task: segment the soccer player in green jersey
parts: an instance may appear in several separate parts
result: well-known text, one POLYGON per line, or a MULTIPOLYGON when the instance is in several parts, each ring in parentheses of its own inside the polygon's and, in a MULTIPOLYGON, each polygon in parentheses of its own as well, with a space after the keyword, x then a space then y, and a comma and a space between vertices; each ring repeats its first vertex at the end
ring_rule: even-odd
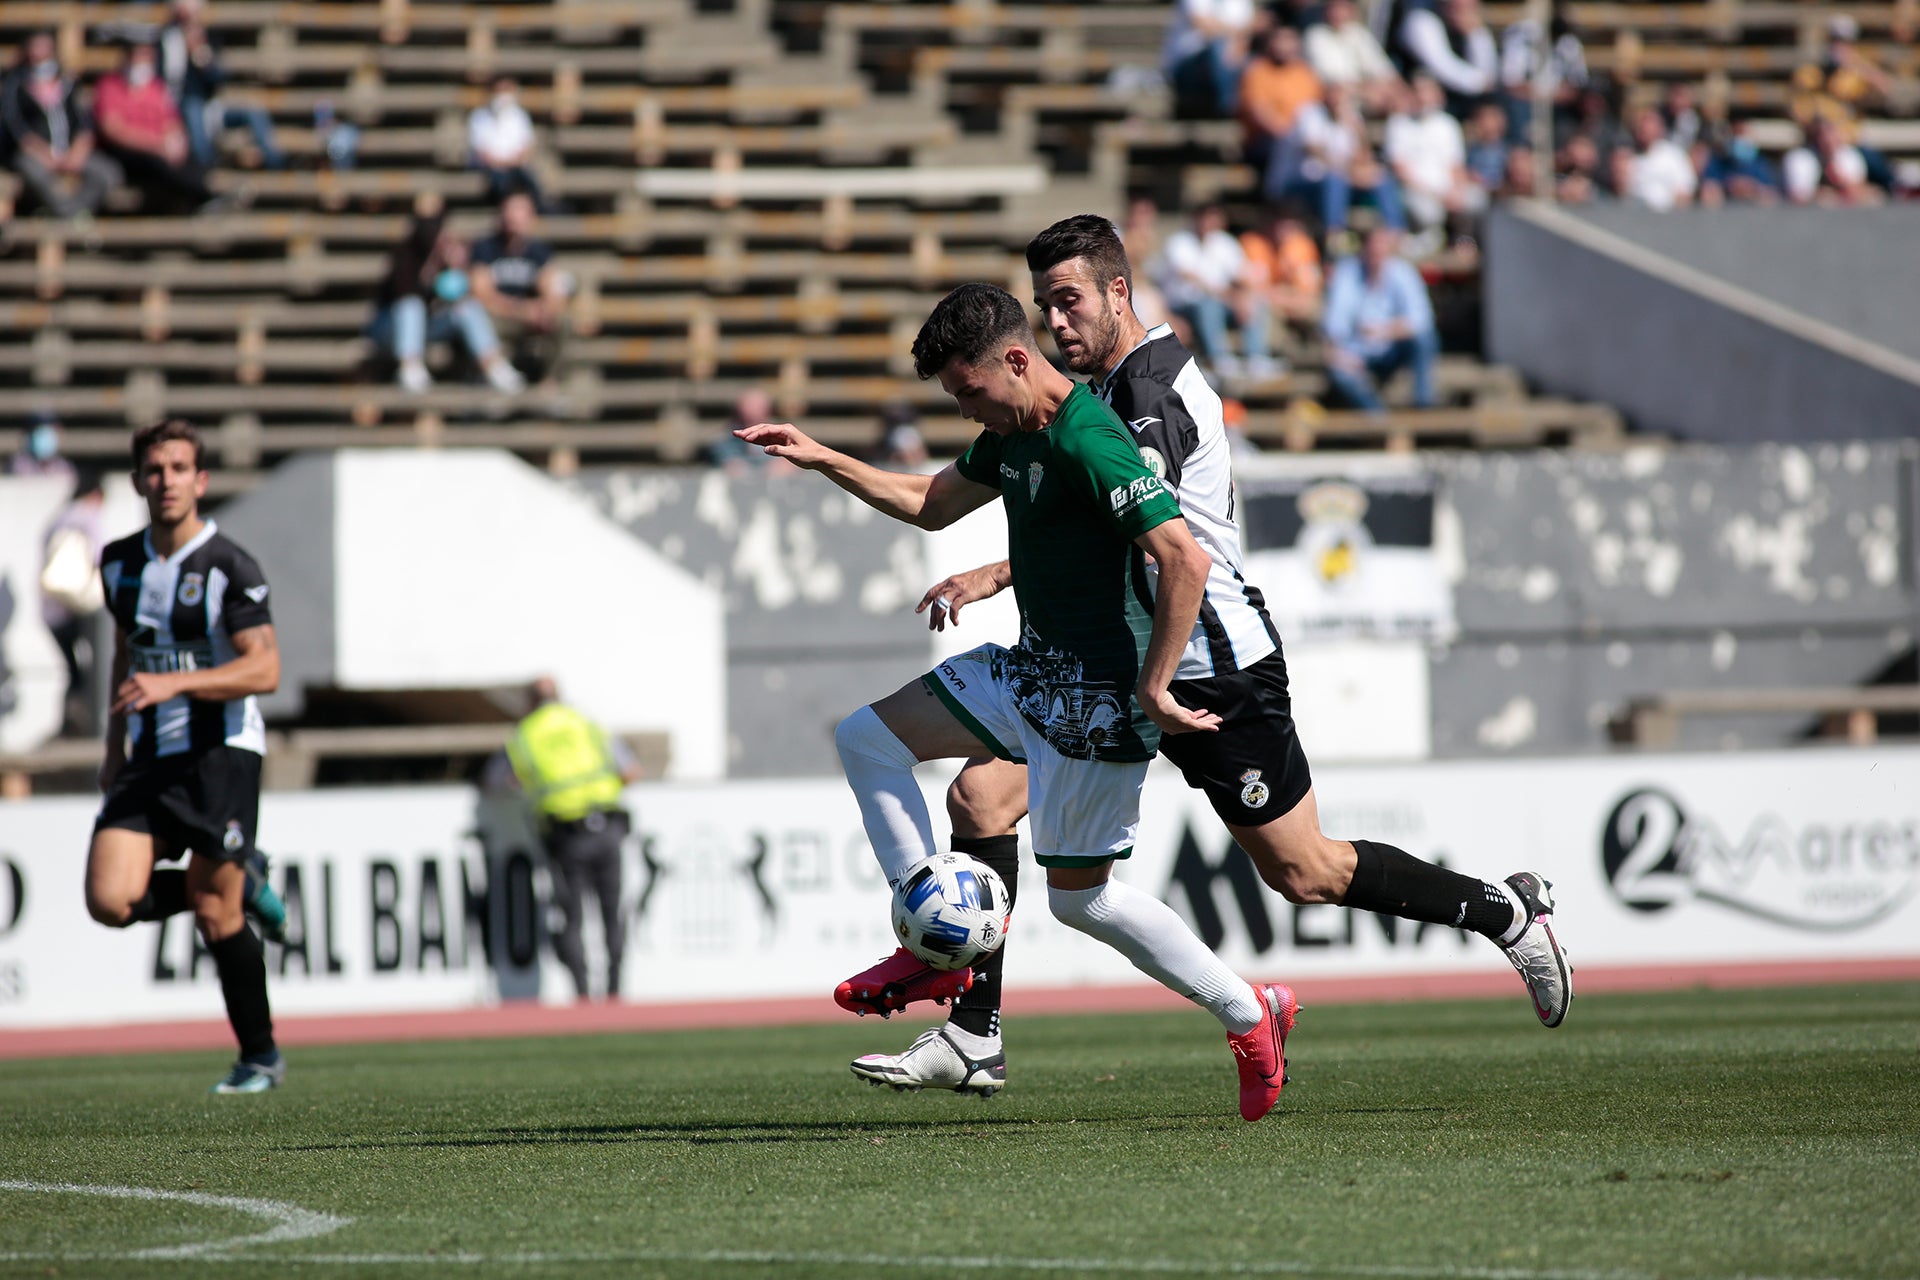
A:
MULTIPOLYGON (((1196 619, 1211 561, 1187 528, 1173 494, 1146 465, 1126 426, 1110 409, 1042 359, 1021 303, 999 287, 970 283, 942 299, 914 341, 915 372, 938 380, 983 431, 963 457, 932 476, 883 471, 822 446, 791 425, 759 424, 735 434, 804 469, 816 470, 884 514, 927 529, 941 528, 1000 497, 1007 518, 1012 579, 1021 617, 1020 644, 980 646, 841 721, 835 739, 872 846, 890 883, 939 850, 912 768, 918 761, 992 754, 1027 765, 1035 860, 1046 870, 1050 909, 1061 922, 1111 945, 1142 971, 1216 1015, 1226 1029, 1239 1072, 1241 1115, 1256 1121, 1275 1105, 1284 1082, 1284 1041, 1298 1009, 1292 990, 1279 984, 1256 988, 1231 972, 1168 905, 1111 877, 1114 862, 1131 854, 1145 772, 1162 734, 1215 732, 1219 717, 1176 700, 1168 690, 1196 619), (1148 588, 1146 557, 1157 563, 1157 587, 1148 588)), ((896 999, 959 994, 969 978, 930 970, 904 949, 840 986, 835 999, 854 1012, 888 1012, 896 999)), ((967 1089, 989 1095, 1006 1082, 1000 1035, 982 1036, 950 1025, 927 1032, 956 1057, 967 1089)))

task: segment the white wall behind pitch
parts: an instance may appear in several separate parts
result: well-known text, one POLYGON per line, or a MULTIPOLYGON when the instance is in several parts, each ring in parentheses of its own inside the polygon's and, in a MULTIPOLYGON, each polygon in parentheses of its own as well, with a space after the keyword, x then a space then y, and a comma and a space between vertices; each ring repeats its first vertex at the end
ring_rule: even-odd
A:
POLYGON ((344 451, 335 459, 336 677, 344 687, 367 689, 453 688, 514 684, 543 672, 555 675, 564 697, 615 731, 664 730, 671 735, 670 777, 718 777, 725 771, 725 626, 721 596, 528 465, 500 451, 344 451))

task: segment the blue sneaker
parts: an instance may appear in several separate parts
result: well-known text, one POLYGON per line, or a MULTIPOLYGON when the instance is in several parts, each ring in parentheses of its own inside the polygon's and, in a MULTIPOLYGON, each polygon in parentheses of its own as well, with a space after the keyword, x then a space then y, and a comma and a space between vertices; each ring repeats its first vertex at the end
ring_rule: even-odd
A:
POLYGON ((271 1062, 254 1062, 243 1059, 236 1061, 225 1076, 209 1090, 214 1094, 241 1094, 265 1092, 280 1085, 285 1078, 286 1066, 284 1057, 276 1052, 271 1062))
POLYGON ((261 933, 267 940, 282 944, 286 943, 286 928, 287 916, 285 905, 271 886, 268 877, 268 861, 265 854, 256 849, 249 856, 243 866, 245 880, 243 907, 259 924, 261 933))

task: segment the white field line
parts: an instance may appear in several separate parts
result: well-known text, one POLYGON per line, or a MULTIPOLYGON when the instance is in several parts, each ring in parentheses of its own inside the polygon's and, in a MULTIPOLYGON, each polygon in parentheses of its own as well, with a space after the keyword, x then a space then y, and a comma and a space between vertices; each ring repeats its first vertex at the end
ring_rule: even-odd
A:
MULTIPOLYGON (((544 1266, 586 1264, 702 1264, 774 1267, 828 1267, 971 1272, 1086 1273, 1125 1275, 1341 1276, 1361 1280, 1657 1280, 1652 1273, 1624 1270, 1319 1264, 1281 1259, 1244 1262, 1141 1258, 1033 1258, 987 1255, 897 1255, 877 1253, 737 1250, 656 1250, 469 1252, 291 1254, 238 1252, 241 1248, 308 1239, 336 1231, 353 1220, 270 1200, 133 1187, 0 1180, 0 1190, 170 1201, 253 1214, 276 1224, 264 1232, 202 1243, 138 1250, 0 1251, 0 1263, 49 1262, 193 1261, 276 1266, 544 1266)), ((1718 1280, 1821 1280, 1816 1277, 1729 1275, 1718 1280)))
MULTIPOLYGON (((239 1248, 306 1239, 330 1233, 348 1224, 352 1220, 275 1201, 237 1196, 225 1196, 189 1191, 169 1191, 138 1187, 0 1180, 0 1191, 85 1195, 101 1197, 178 1202, 202 1207, 224 1209, 250 1214, 274 1224, 266 1231, 212 1241, 123 1252, 111 1256, 126 1259, 175 1259, 202 1258, 239 1248)), ((25 1255, 0 1255, 11 1259, 25 1255)))

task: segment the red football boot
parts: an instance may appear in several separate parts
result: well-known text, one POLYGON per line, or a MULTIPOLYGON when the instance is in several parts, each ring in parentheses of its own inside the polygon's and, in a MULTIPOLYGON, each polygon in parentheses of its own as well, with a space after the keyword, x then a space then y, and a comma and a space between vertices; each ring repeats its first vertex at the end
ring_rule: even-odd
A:
POLYGON ((842 982, 835 990, 835 1000, 842 1008, 859 1015, 874 1013, 886 1017, 914 1002, 926 1000, 945 1003, 966 992, 972 986, 973 976, 970 968, 947 971, 931 968, 906 948, 902 947, 886 959, 842 982))
POLYGON ((1228 1034, 1229 1045, 1235 1059, 1240 1083, 1240 1113, 1249 1122, 1260 1120, 1277 1102, 1286 1081, 1285 1039, 1292 1029, 1300 1007, 1292 988, 1281 984, 1272 984, 1255 988, 1263 1004, 1263 1017, 1259 1025, 1243 1035, 1228 1034))

